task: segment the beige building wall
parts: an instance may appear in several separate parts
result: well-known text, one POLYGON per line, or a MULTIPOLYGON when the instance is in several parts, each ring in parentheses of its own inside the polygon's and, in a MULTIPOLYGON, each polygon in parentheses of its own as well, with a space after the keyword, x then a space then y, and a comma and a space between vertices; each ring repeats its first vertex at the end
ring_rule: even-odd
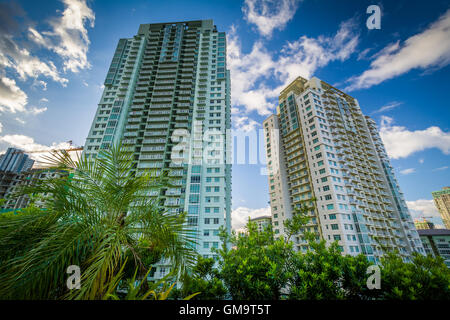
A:
MULTIPOLYGON (((263 123, 264 129, 278 133, 279 147, 279 154, 275 157, 271 138, 267 135, 266 148, 268 156, 268 169, 276 160, 280 165, 280 172, 269 176, 269 190, 273 217, 278 203, 283 203, 292 212, 305 202, 311 204, 311 199, 316 198, 316 209, 310 213, 310 223, 307 227, 308 231, 315 232, 318 239, 323 238, 329 243, 337 241, 343 253, 354 255, 364 253, 370 260, 378 261, 382 255, 389 251, 398 250, 407 260, 413 251, 424 253, 422 244, 406 207, 402 207, 404 202, 397 186, 392 191, 389 185, 395 178, 390 170, 389 160, 384 157, 381 139, 378 140, 376 124, 362 114, 357 100, 315 77, 309 80, 299 77, 281 92, 276 116, 272 115, 263 123)), ((296 248, 303 251, 309 248, 300 233, 293 239, 296 248)), ((287 217, 278 220, 278 228, 287 217)))
POLYGON ((438 191, 432 192, 433 198, 436 206, 439 212, 444 223, 446 229, 450 229, 450 187, 445 187, 440 191, 438 191))

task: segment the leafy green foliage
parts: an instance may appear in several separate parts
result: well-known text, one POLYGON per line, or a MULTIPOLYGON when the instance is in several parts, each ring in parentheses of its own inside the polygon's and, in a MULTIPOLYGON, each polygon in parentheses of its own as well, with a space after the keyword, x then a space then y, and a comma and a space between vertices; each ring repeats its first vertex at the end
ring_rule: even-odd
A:
POLYGON ((381 285, 382 291, 380 295, 383 299, 420 300, 446 300, 450 299, 450 269, 446 266, 441 257, 424 256, 417 254, 414 255, 411 263, 406 263, 397 255, 392 253, 382 258, 381 280, 382 279, 381 285))
POLYGON ((229 241, 233 248, 229 250, 224 246, 219 252, 221 258, 219 262, 220 270, 220 275, 229 291, 233 299, 237 299, 241 300, 248 299, 266 300, 271 299, 279 299, 282 294, 282 289, 285 287, 290 276, 286 262, 292 253, 292 245, 286 242, 282 239, 274 240, 273 233, 271 227, 261 232, 258 232, 256 223, 249 222, 247 225, 247 233, 238 235, 234 231, 230 237, 224 232, 221 233, 225 243, 229 241))
POLYGON ((286 241, 290 241, 292 236, 296 234, 302 233, 306 234, 305 230, 305 226, 307 225, 311 218, 310 213, 314 211, 314 207, 308 204, 313 202, 317 199, 314 198, 309 201, 303 201, 300 206, 300 207, 295 209, 293 215, 292 219, 286 219, 284 222, 284 226, 286 237, 286 241))
POLYGON ((225 247, 220 251, 221 261, 221 269, 219 275, 224 281, 233 299, 278 299, 283 298, 316 300, 320 299, 331 300, 351 299, 356 300, 383 299, 449 299, 450 279, 450 271, 440 258, 426 257, 415 253, 412 262, 406 263, 397 254, 392 253, 384 257, 380 266, 381 274, 381 288, 371 290, 367 287, 368 269, 372 264, 363 254, 357 256, 343 255, 337 242, 327 244, 325 240, 317 241, 316 235, 305 230, 309 220, 308 214, 313 207, 302 205, 294 214, 292 219, 284 223, 286 238, 274 239, 271 227, 263 232, 258 232, 255 224, 248 222, 246 235, 233 235, 229 240, 234 248, 228 252, 225 247), (293 252, 290 240, 292 236, 300 233, 308 243, 309 248, 307 252, 293 252))
POLYGON ((327 247, 324 240, 317 242, 310 238, 309 243, 310 249, 305 253, 298 252, 293 256, 292 263, 292 272, 293 276, 290 281, 290 299, 327 300, 354 299, 364 299, 366 290, 366 272, 367 268, 370 264, 365 257, 361 255, 356 257, 350 256, 342 256, 341 252, 336 241, 327 247))
POLYGON ((210 258, 204 258, 199 256, 196 264, 193 268, 191 272, 187 272, 181 279, 182 283, 181 289, 173 289, 171 297, 175 299, 179 299, 192 293, 199 293, 194 299, 209 300, 221 300, 226 298, 227 291, 223 283, 219 278, 218 270, 214 266, 214 259, 210 258))
POLYGON ((66 152, 54 153, 53 158, 47 159, 54 168, 65 171, 67 174, 57 178, 41 180, 35 185, 26 187, 21 191, 25 194, 49 194, 45 199, 45 211, 32 208, 24 210, 18 214, 0 219, 0 242, 2 259, 0 263, 0 294, 3 298, 26 299, 51 299, 60 298, 91 299, 101 299, 115 280, 118 272, 127 258, 133 268, 139 267, 140 275, 145 274, 150 263, 165 257, 171 260, 175 269, 181 271, 194 262, 195 254, 191 248, 193 240, 184 224, 185 216, 162 211, 158 201, 153 201, 147 196, 148 192, 167 186, 168 182, 162 177, 158 177, 152 172, 146 172, 138 176, 134 173, 132 153, 118 145, 108 150, 102 151, 94 161, 81 157, 75 163, 66 152), (69 265, 78 265, 81 269, 81 289, 69 291, 66 288, 66 270, 69 265))

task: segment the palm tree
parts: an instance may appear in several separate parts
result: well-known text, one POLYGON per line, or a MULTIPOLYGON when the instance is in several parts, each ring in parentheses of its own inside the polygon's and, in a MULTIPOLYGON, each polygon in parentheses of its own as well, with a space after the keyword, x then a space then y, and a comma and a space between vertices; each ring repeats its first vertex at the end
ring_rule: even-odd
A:
POLYGON ((139 268, 141 276, 147 273, 149 261, 156 262, 161 258, 169 258, 175 270, 181 273, 195 261, 195 254, 193 250, 194 241, 185 223, 185 214, 166 213, 160 204, 161 199, 153 200, 148 196, 149 192, 170 186, 167 175, 157 175, 153 170, 137 174, 133 168, 133 155, 122 146, 118 145, 99 153, 97 159, 88 159, 83 155, 75 161, 64 151, 55 152, 47 160, 52 167, 67 173, 63 176, 40 181, 35 185, 23 188, 22 193, 31 194, 46 194, 44 209, 39 209, 32 206, 11 218, 0 219, 0 297, 20 299, 52 299, 59 298, 82 299, 101 299, 125 263, 139 268), (81 267, 81 288, 70 290, 66 288, 67 269, 71 264, 81 267))

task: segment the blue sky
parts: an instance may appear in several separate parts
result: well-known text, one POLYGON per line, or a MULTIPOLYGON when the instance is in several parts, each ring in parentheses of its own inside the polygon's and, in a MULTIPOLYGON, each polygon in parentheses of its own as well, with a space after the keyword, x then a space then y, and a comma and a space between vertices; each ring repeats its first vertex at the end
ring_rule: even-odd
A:
MULTIPOLYGON (((213 19, 219 30, 228 33, 228 64, 231 69, 233 120, 235 129, 251 131, 260 128, 260 122, 274 111, 279 90, 297 76, 309 77, 315 76, 348 92, 358 100, 364 113, 372 116, 377 122, 405 197, 414 215, 437 216, 430 193, 450 184, 450 110, 448 101, 450 50, 450 16, 448 1, 349 1, 304 0, 190 1, 171 0, 159 1, 93 1, 77 0, 45 1, 0 1, 0 152, 13 145, 29 151, 57 147, 65 147, 70 139, 77 145, 83 145, 102 92, 102 85, 118 38, 133 36, 141 23, 206 19, 213 19), (381 30, 367 30, 367 7, 373 4, 381 7, 381 30)), ((233 172, 233 218, 238 225, 249 215, 255 216, 269 213, 267 177, 259 173, 263 165, 234 165, 233 172)))

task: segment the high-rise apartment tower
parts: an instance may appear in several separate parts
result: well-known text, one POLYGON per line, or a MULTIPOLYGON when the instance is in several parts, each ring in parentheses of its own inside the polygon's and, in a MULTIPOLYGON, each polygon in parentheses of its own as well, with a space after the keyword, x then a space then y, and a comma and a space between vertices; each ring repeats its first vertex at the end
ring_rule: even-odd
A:
MULTIPOLYGON (((148 196, 159 198, 163 207, 171 212, 188 212, 188 225, 194 229, 197 235, 197 252, 206 257, 214 257, 212 249, 220 246, 219 227, 231 228, 230 214, 231 206, 231 166, 224 163, 230 149, 226 134, 231 127, 230 106, 230 77, 226 62, 226 33, 218 31, 212 20, 146 24, 140 25, 137 35, 131 38, 119 40, 104 85, 104 90, 84 148, 85 155, 95 158, 100 150, 120 141, 134 151, 136 174, 145 169, 154 169, 158 175, 167 170, 175 187, 164 189, 148 196)), ((164 276, 169 270, 169 265, 160 264, 155 270, 157 278, 164 276)))
MULTIPOLYGON (((276 237, 284 234, 283 222, 291 217, 302 204, 315 205, 315 209, 309 212, 310 220, 305 229, 315 233, 317 239, 324 239, 328 242, 338 241, 340 248, 344 254, 356 255, 363 252, 370 261, 378 262, 381 256, 388 251, 398 250, 407 261, 412 252, 425 253, 422 244, 406 205, 373 120, 363 115, 356 99, 314 77, 309 80, 299 77, 281 92, 276 114, 263 121, 268 165, 270 201, 273 227, 276 237)), ((309 249, 306 240, 299 234, 294 239, 295 249, 305 251, 309 249)))

